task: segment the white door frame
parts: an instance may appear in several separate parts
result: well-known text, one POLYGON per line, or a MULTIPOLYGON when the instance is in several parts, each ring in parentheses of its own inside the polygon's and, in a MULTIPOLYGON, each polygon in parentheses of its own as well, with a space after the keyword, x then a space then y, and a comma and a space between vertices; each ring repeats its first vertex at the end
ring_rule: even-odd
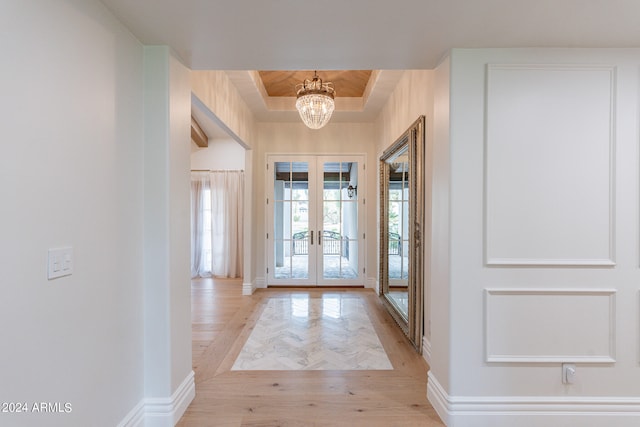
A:
POLYGON ((353 279, 327 279, 323 278, 322 264, 324 259, 318 243, 318 233, 322 234, 322 214, 318 214, 323 207, 323 176, 322 165, 326 162, 354 162, 358 164, 358 172, 360 176, 357 183, 357 192, 362 195, 366 194, 365 162, 366 154, 266 154, 265 188, 266 200, 265 228, 267 232, 265 243, 265 263, 267 267, 266 286, 365 286, 366 278, 364 272, 364 265, 366 258, 366 246, 364 240, 364 230, 366 230, 366 219, 364 201, 362 196, 357 196, 357 246, 358 250, 357 263, 357 277, 353 279), (313 230, 313 245, 309 242, 309 273, 307 279, 276 279, 274 268, 274 211, 275 207, 274 180, 274 170, 276 162, 308 162, 309 184, 309 238, 313 230))

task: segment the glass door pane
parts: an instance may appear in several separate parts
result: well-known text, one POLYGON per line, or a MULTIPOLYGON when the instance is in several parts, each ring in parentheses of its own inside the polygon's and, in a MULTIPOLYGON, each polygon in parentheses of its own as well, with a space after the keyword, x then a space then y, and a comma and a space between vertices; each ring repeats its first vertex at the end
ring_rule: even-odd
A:
POLYGON ((318 242, 321 246, 321 268, 323 280, 350 280, 359 278, 358 269, 359 248, 358 233, 358 200, 357 196, 358 162, 323 162, 322 167, 322 211, 321 238, 318 242))
POLYGON ((308 162, 274 162, 273 186, 274 191, 273 220, 273 259, 274 279, 310 279, 309 263, 310 255, 309 193, 309 167, 308 162))
POLYGON ((409 212, 408 162, 394 162, 390 166, 388 189, 388 239, 389 243, 388 252, 388 269, 389 285, 406 287, 408 276, 408 264, 409 220, 408 216, 409 212))

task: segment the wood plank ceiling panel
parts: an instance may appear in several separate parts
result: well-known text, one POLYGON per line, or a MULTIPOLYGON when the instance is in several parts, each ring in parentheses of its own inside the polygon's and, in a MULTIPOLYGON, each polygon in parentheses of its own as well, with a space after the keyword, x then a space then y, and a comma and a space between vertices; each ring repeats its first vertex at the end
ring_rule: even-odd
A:
MULTIPOLYGON (((372 70, 319 70, 317 76, 325 82, 333 82, 336 92, 336 97, 362 97, 365 89, 372 73, 372 70)), ((314 70, 303 70, 299 71, 259 71, 263 84, 269 96, 276 97, 291 97, 296 95, 295 88, 297 84, 301 83, 306 79, 312 79, 314 75, 314 70)))

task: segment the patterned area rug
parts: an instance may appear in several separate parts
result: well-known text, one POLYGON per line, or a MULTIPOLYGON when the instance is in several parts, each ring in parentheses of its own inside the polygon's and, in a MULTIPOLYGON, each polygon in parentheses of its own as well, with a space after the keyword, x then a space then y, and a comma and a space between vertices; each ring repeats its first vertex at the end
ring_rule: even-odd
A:
POLYGON ((362 303, 358 298, 327 295, 320 298, 310 298, 304 295, 287 298, 274 298, 270 299, 234 364, 231 370, 392 370, 393 368, 384 350, 362 303))

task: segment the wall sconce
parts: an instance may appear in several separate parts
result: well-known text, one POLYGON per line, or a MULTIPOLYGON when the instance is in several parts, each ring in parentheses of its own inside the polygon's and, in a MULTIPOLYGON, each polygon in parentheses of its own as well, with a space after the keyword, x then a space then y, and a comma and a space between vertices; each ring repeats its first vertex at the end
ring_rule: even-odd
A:
POLYGON ((347 188, 347 194, 350 199, 355 198, 353 197, 357 195, 357 186, 355 187, 351 185, 350 184, 347 188))

